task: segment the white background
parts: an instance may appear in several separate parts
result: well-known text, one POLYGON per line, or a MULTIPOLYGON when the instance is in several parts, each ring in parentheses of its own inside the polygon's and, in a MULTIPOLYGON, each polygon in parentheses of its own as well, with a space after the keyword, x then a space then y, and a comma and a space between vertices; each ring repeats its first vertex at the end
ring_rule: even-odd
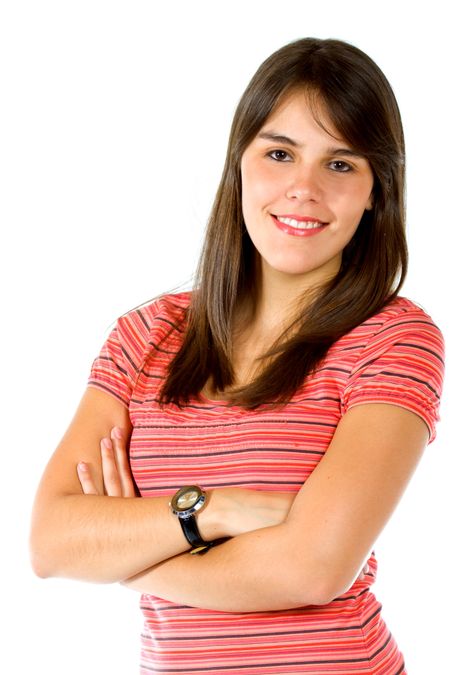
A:
MULTIPOLYGON (((137 595, 122 588, 34 578, 28 563, 27 540, 31 503, 42 469, 65 429, 83 392, 90 365, 115 319, 130 308, 190 280, 224 158, 229 126, 238 98, 261 61, 286 42, 305 36, 342 38, 358 45, 377 61, 394 87, 403 114, 408 152, 408 228, 411 253, 410 274, 402 293, 424 306, 448 337, 448 169, 449 153, 447 24, 442 4, 432 0, 425 3, 276 0, 209 2, 196 0, 159 3, 128 0, 11 1, 0 4, 0 153, 2 377, 2 580, 1 609, 4 618, 0 670, 7 674, 42 673, 49 675, 137 673, 140 623, 137 595)), ((379 577, 374 590, 384 606, 384 617, 406 657, 409 675, 448 673, 448 592, 445 540, 448 536, 449 404, 444 397, 438 439, 428 448, 401 504, 378 541, 379 577)))

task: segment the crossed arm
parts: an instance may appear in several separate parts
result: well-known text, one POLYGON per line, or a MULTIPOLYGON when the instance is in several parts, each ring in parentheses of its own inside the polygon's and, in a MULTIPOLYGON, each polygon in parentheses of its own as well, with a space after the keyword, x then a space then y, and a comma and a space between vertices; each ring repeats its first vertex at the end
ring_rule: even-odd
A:
POLYGON ((427 426, 417 415, 396 406, 381 404, 365 404, 351 409, 341 420, 326 454, 295 497, 247 490, 212 490, 208 507, 199 514, 199 527, 204 538, 231 537, 228 541, 200 556, 190 555, 178 522, 168 509, 167 499, 136 499, 126 459, 126 437, 129 430, 123 417, 107 415, 99 437, 109 439, 111 427, 120 426, 124 431, 121 439, 113 432, 111 440, 102 440, 102 450, 78 468, 79 482, 51 499, 46 495, 59 467, 70 465, 73 475, 80 459, 80 445, 69 444, 72 450, 61 449, 43 481, 36 505, 35 547, 42 549, 42 519, 52 504, 60 508, 50 525, 55 530, 64 530, 64 518, 72 524, 72 551, 77 557, 76 565, 58 549, 52 551, 59 564, 50 562, 42 575, 63 574, 106 581, 120 581, 132 588, 184 604, 226 611, 263 611, 326 603, 347 590, 353 583, 371 552, 375 541, 392 513, 416 467, 427 441, 427 426), (68 463, 60 459, 63 455, 71 458, 68 463))

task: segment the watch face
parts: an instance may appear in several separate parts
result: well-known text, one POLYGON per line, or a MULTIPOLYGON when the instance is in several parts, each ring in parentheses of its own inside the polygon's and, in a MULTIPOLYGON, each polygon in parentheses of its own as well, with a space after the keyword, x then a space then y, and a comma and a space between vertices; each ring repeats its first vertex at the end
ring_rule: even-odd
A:
POLYGON ((180 495, 177 500, 177 507, 182 510, 189 509, 194 505, 200 496, 198 491, 194 489, 189 489, 189 490, 180 495))
POLYGON ((177 515, 180 518, 190 518, 191 515, 202 509, 206 501, 206 495, 201 487, 194 485, 181 487, 173 497, 170 503, 173 513, 177 515))

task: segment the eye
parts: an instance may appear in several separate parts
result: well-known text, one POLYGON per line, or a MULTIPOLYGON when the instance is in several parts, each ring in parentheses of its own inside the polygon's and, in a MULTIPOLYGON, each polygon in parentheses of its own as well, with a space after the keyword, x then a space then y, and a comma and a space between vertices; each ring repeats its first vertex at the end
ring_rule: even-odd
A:
POLYGON ((353 171, 353 167, 349 164, 346 162, 342 160, 332 160, 334 161, 330 162, 330 167, 333 171, 338 172, 348 172, 353 171))
POLYGON ((290 161, 291 157, 287 151, 280 149, 275 149, 277 150, 270 151, 267 156, 276 161, 281 162, 290 161))

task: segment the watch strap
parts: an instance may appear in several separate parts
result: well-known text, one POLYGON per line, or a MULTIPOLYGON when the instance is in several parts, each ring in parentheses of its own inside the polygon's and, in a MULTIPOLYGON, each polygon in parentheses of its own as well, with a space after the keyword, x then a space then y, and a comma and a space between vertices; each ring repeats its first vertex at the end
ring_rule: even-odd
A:
POLYGON ((186 518, 179 517, 179 521, 185 536, 190 545, 195 549, 204 549, 209 548, 210 544, 204 541, 201 536, 198 527, 196 520, 195 515, 191 515, 186 518))

